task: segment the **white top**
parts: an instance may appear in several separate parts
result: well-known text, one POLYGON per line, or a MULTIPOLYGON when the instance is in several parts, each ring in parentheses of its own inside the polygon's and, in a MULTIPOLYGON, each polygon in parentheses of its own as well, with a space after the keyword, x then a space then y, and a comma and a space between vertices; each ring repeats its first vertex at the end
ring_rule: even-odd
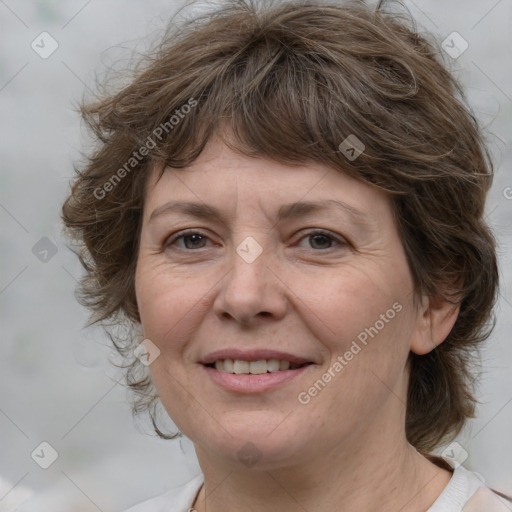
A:
MULTIPOLYGON (((460 465, 455 468, 451 479, 441 494, 427 512, 511 512, 512 504, 507 504, 486 486, 484 480, 478 473, 472 472, 460 465)), ((201 474, 185 485, 171 490, 154 498, 150 499, 130 508, 124 512, 193 512, 192 506, 204 481, 203 475, 201 474)))

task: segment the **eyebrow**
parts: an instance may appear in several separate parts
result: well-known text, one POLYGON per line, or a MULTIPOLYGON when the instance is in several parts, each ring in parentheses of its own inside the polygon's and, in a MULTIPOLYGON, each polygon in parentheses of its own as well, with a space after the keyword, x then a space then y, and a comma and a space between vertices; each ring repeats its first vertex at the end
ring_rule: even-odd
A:
MULTIPOLYGON (((337 209, 349 214, 358 221, 363 221, 367 219, 367 215, 353 206, 340 200, 331 199, 327 199, 320 202, 306 201, 290 203, 283 205, 279 208, 277 218, 278 222, 289 219, 305 217, 310 214, 333 209, 337 209)), ((226 224, 223 214, 215 207, 203 203, 171 201, 156 208, 151 214, 148 221, 150 223, 163 214, 174 213, 179 213, 202 219, 213 219, 226 224)))

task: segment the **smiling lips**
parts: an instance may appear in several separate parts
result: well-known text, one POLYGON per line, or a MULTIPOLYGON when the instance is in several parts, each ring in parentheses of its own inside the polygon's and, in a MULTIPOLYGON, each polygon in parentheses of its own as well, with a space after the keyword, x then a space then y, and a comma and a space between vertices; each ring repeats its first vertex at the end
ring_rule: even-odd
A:
POLYGON ((308 369, 314 362, 292 354, 270 350, 256 350, 250 351, 235 349, 215 351, 203 359, 201 363, 213 381, 226 390, 239 393, 258 393, 268 391, 277 386, 293 379, 308 369))
POLYGON ((288 353, 272 350, 266 350, 262 349, 254 350, 225 349, 212 352, 200 362, 204 365, 212 368, 216 368, 219 371, 235 374, 251 374, 256 375, 263 374, 268 372, 272 373, 292 369, 296 369, 313 362, 311 360, 288 353))
POLYGON ((309 363, 301 365, 293 364, 286 360, 281 360, 275 359, 251 361, 226 359, 224 360, 218 359, 214 365, 215 369, 224 372, 234 374, 246 374, 259 375, 267 373, 274 373, 280 371, 297 369, 309 363))

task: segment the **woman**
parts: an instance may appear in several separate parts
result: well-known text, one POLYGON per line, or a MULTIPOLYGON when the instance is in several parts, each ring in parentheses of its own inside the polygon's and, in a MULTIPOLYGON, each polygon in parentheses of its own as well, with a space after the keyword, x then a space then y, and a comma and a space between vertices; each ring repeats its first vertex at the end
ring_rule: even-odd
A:
POLYGON ((127 358, 127 381, 138 397, 133 410, 149 409, 157 434, 172 439, 157 426, 156 408, 160 402, 181 432, 193 441, 203 474, 185 486, 132 508, 129 512, 230 510, 459 512, 510 510, 510 503, 487 487, 481 478, 451 459, 435 456, 432 451, 453 439, 474 411, 471 367, 476 350, 487 337, 498 284, 494 239, 483 219, 485 198, 492 181, 492 167, 476 122, 463 102, 460 87, 438 59, 435 47, 398 16, 362 6, 294 2, 258 7, 236 1, 194 20, 168 35, 155 53, 144 61, 128 85, 81 110, 101 143, 85 168, 79 171, 62 213, 70 235, 82 245, 81 257, 87 272, 81 286, 81 301, 92 309, 92 322, 129 326, 133 335, 123 339, 110 332, 116 348, 127 358))

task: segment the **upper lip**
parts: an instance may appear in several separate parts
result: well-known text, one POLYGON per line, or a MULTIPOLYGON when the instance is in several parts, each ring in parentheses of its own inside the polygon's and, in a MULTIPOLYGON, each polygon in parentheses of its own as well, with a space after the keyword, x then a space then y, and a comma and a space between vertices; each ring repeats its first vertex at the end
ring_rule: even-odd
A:
POLYGON ((221 349, 207 355, 199 362, 202 364, 210 364, 214 363, 218 360, 226 360, 226 359, 247 361, 251 362, 254 361, 275 359, 282 361, 288 361, 294 364, 301 364, 313 362, 311 359, 305 358, 285 352, 267 349, 255 349, 251 350, 231 349, 221 349))

